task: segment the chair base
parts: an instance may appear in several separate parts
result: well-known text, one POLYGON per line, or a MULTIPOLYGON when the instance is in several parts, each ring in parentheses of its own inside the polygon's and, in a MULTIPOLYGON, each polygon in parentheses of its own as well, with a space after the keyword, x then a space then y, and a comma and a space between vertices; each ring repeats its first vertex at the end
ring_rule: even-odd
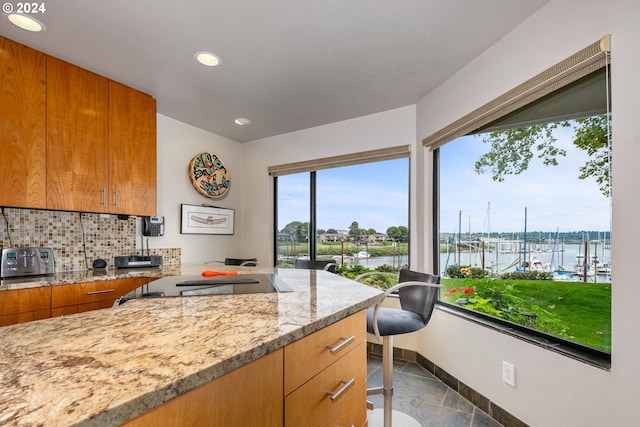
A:
MULTIPOLYGON (((393 409, 392 414, 392 423, 394 427, 421 427, 421 425, 416 419, 405 413, 393 409)), ((367 411, 367 418, 369 427, 383 427, 384 423, 384 411, 382 408, 367 411)))

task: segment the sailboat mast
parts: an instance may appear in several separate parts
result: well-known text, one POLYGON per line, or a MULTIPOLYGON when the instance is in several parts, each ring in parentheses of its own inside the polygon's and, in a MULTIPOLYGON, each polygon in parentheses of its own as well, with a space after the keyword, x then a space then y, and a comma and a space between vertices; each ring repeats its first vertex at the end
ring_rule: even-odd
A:
POLYGON ((527 270, 527 207, 525 207, 525 213, 524 220, 525 218, 524 227, 523 248, 523 265, 525 273, 527 270))

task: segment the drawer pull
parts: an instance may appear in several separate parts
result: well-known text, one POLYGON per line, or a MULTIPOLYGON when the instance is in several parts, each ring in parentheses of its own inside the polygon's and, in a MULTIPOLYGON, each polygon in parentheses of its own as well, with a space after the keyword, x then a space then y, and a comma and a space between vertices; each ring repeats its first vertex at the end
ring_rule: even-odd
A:
POLYGON ((331 396, 331 400, 334 401, 336 400, 347 390, 355 383, 355 378, 352 378, 352 379, 348 381, 342 380, 339 382, 344 385, 338 390, 334 392, 333 391, 329 391, 328 390, 327 395, 331 396))
POLYGON ((348 337, 341 337, 341 343, 335 346, 326 346, 326 348, 330 350, 331 353, 335 353, 339 351, 350 343, 354 341, 355 340, 355 336, 352 336, 348 337))
POLYGON ((87 295, 93 295, 97 294, 110 293, 115 291, 115 289, 104 289, 106 290, 102 290, 87 292, 87 295))

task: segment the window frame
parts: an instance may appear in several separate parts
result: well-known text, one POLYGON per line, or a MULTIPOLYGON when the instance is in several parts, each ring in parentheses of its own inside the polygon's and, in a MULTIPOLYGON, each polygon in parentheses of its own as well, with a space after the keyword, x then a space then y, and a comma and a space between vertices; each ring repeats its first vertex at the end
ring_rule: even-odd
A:
MULTIPOLYGON (((440 275, 440 248, 439 244, 440 224, 440 156, 439 147, 485 126, 493 121, 553 92, 562 87, 601 68, 610 66, 610 41, 607 35, 601 40, 582 50, 566 60, 549 69, 424 139, 423 144, 425 148, 432 151, 432 218, 433 234, 432 242, 434 271, 440 275), (584 64, 578 62, 585 62, 584 66, 573 80, 560 84, 551 82, 552 91, 542 81, 546 79, 553 81, 556 75, 566 74, 568 69, 571 73, 584 64), (530 94, 542 86, 542 92, 530 94)), ((611 370, 611 353, 558 337, 512 322, 454 305, 439 299, 435 307, 439 310, 557 353, 567 356, 600 369, 611 370)))

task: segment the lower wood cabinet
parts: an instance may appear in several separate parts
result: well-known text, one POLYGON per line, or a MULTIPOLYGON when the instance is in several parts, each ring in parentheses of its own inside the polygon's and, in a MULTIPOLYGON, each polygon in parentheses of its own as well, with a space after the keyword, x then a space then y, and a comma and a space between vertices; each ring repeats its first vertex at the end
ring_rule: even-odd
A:
POLYGON ((18 323, 49 318, 51 314, 51 287, 47 286, 40 287, 14 290, 8 290, 0 292, 0 326, 5 326, 18 323))
POLYGON ((366 318, 365 311, 361 311, 285 347, 285 400, 284 427, 307 426, 330 426, 339 425, 360 427, 366 424, 366 318))
POLYGON ((130 292, 143 284, 143 279, 134 278, 132 279, 121 279, 79 283, 65 285, 51 286, 51 316, 54 317, 79 313, 99 309, 112 307, 116 299, 130 292))
POLYGON ((361 311, 321 330, 182 395, 122 425, 122 427, 161 427, 166 426, 241 427, 268 426, 307 427, 366 426, 366 322, 365 311, 361 311))
POLYGON ((282 427, 283 411, 282 402, 283 350, 280 349, 182 395, 122 425, 126 427, 160 427, 164 426, 235 427, 282 427))

